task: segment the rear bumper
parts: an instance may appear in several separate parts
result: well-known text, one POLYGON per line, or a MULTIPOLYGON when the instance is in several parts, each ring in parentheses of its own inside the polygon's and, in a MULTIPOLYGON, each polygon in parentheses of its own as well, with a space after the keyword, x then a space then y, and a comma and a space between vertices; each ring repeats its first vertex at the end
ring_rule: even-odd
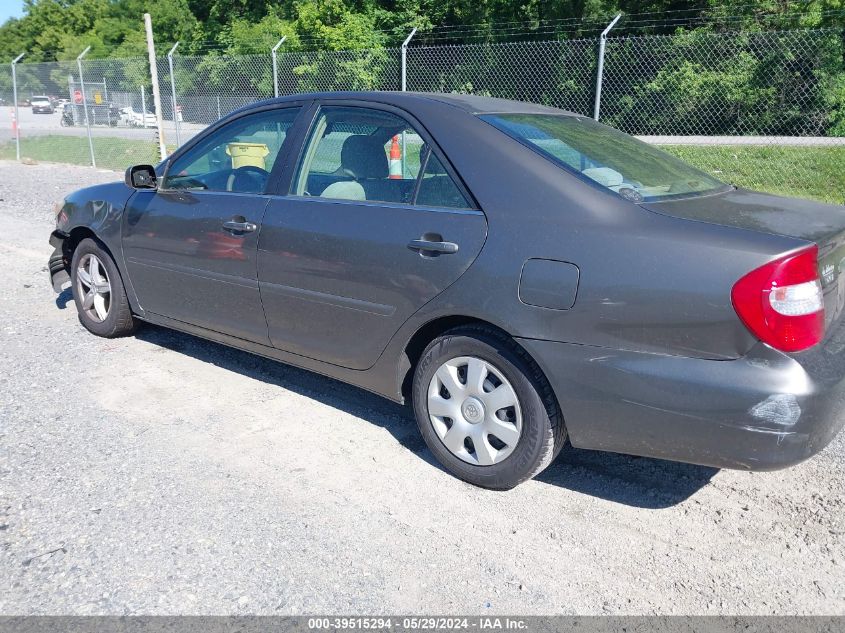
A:
POLYGON ((720 361, 656 355, 525 339, 518 340, 543 367, 558 397, 572 444, 577 447, 618 452, 726 468, 767 471, 794 465, 821 451, 835 436, 845 423, 845 331, 820 346, 798 355, 786 355, 759 343, 748 355, 736 360, 720 361))
POLYGON ((50 236, 49 243, 55 248, 48 261, 48 268, 51 284, 55 292, 60 293, 64 284, 70 281, 69 272, 69 263, 65 259, 63 247, 65 236, 55 230, 50 236))

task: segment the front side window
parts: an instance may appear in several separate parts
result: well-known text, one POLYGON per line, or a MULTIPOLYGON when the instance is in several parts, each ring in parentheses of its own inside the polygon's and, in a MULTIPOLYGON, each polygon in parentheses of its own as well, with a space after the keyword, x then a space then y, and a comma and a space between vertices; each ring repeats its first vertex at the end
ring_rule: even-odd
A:
POLYGON ((378 110, 354 107, 322 107, 311 131, 308 143, 292 186, 293 195, 360 201, 371 201, 406 204, 422 204, 436 206, 468 206, 452 180, 423 139, 406 120, 394 114, 378 110), (455 205, 455 191, 462 201, 455 205))
POLYGON ((264 191, 272 168, 279 156, 284 140, 298 113, 300 108, 287 108, 261 112, 239 118, 224 126, 174 161, 167 171, 162 188, 167 189, 220 191, 244 193, 260 193, 264 191))
POLYGON ((567 115, 509 114, 481 115, 484 120, 556 162, 633 201, 651 201, 666 198, 698 195, 728 189, 727 185, 667 153, 624 133, 584 117, 567 115))

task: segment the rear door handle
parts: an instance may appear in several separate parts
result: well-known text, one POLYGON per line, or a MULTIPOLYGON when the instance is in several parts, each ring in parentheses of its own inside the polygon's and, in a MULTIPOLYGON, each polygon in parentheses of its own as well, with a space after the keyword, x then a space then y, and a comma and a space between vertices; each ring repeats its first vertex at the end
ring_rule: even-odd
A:
POLYGON ((257 225, 253 223, 240 219, 234 219, 223 222, 223 228, 230 231, 234 232, 245 233, 257 231, 257 225))
POLYGON ((445 254, 450 254, 457 253, 459 249, 458 244, 452 242, 440 241, 432 241, 420 239, 409 241, 408 248, 412 250, 423 252, 445 254))

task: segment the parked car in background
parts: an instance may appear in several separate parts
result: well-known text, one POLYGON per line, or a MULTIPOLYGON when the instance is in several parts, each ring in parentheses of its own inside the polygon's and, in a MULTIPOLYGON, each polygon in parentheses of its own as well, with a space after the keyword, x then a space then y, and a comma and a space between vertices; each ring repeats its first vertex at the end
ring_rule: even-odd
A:
POLYGON ((42 96, 33 96, 30 101, 32 112, 34 114, 51 114, 55 111, 52 102, 48 96, 40 95, 42 96))
POLYGON ((173 328, 338 378, 400 402, 411 401, 423 440, 448 472, 477 485, 504 490, 536 475, 553 460, 568 438, 574 446, 749 470, 779 469, 808 458, 826 446, 845 422, 845 208, 738 189, 632 137, 579 115, 547 107, 475 96, 395 92, 296 95, 254 104, 233 112, 186 143, 156 168, 144 164, 127 169, 125 181, 79 190, 58 205, 49 269, 55 290, 70 280, 80 321, 93 334, 109 337, 131 334, 141 320, 173 328))
POLYGON ((121 125, 132 127, 156 127, 157 121, 155 114, 147 112, 140 112, 136 111, 131 107, 125 107, 120 109, 119 121, 121 125))

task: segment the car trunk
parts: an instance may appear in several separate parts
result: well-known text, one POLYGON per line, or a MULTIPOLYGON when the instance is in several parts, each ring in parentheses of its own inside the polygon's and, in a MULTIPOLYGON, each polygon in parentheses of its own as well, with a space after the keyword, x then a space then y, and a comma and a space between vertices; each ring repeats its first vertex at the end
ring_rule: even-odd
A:
POLYGON ((642 203, 643 207, 653 212, 675 217, 791 237, 818 245, 818 267, 824 296, 826 335, 840 328, 834 327, 840 320, 845 302, 845 275, 841 274, 845 262, 845 207, 799 199, 783 197, 739 189, 735 189, 725 193, 680 199, 642 203))

